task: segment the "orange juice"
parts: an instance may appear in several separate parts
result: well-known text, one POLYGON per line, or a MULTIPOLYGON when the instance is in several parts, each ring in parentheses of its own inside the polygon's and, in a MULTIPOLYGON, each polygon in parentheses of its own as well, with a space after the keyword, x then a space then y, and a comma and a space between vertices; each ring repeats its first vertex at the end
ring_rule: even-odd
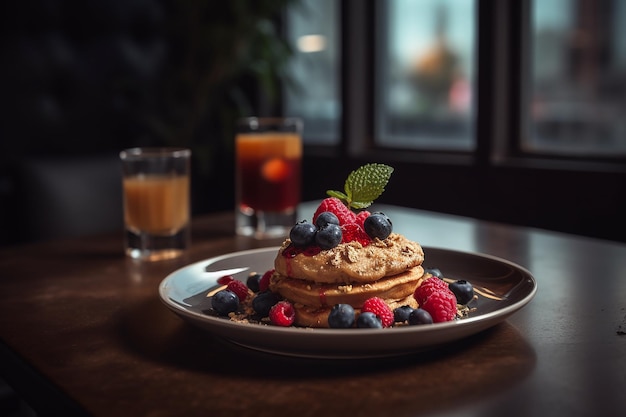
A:
POLYGON ((299 134, 288 132, 269 132, 265 133, 240 133, 236 139, 238 190, 240 203, 244 208, 248 207, 258 211, 278 212, 290 209, 296 206, 300 200, 300 192, 302 144, 299 134))
POLYGON ((189 176, 143 175, 124 178, 123 185, 125 202, 124 207, 125 222, 128 228, 134 232, 145 232, 157 235, 167 236, 177 233, 188 223, 190 210, 189 205, 189 176))

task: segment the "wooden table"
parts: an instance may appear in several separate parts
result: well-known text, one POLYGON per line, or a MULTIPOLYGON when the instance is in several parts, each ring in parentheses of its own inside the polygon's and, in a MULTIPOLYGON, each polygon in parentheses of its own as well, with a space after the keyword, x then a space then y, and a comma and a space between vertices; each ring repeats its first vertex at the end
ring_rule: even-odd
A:
MULTIPOLYGON (((486 253, 510 260, 530 270, 538 281, 538 293, 531 303, 498 326, 452 345, 399 358, 340 361, 290 358, 238 349, 182 321, 160 302, 157 291, 159 283, 169 273, 189 263, 225 253, 281 243, 233 236, 233 217, 229 212, 196 219, 192 249, 183 259, 140 265, 122 256, 121 235, 79 238, 0 250, 0 374, 42 415, 147 416, 402 416, 425 415, 468 416, 623 416, 626 412, 626 245, 393 207, 381 207, 394 221, 395 230, 427 246, 486 253)), ((309 217, 314 205, 305 204, 302 211, 309 217)))

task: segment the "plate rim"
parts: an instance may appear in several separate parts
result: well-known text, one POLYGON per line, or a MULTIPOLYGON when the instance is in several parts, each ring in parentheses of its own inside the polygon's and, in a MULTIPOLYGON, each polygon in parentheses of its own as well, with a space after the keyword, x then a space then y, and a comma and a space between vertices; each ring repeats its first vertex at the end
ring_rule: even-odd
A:
MULTIPOLYGON (((266 253, 277 253, 279 246, 272 246, 226 253, 188 264, 173 271, 160 281, 158 288, 160 300, 172 311, 178 315, 192 320, 193 324, 198 325, 197 320, 205 324, 201 327, 209 325, 217 330, 231 330, 246 329, 245 333, 251 337, 257 334, 266 336, 287 337, 295 335, 299 338, 321 337, 341 340, 349 336, 356 339, 379 336, 383 334, 388 337, 391 331, 399 337, 407 334, 442 333, 460 327, 470 331, 464 337, 477 333, 504 321, 511 315, 529 303, 534 297, 538 290, 537 280, 527 268, 506 259, 485 253, 464 251, 433 246, 423 246, 424 252, 435 250, 448 253, 482 258, 506 264, 523 273, 532 286, 523 298, 496 310, 457 320, 425 326, 404 326, 387 329, 337 329, 271 326, 267 325, 253 325, 246 323, 240 323, 190 310, 169 297, 168 292, 172 282, 183 270, 196 269, 201 270, 221 260, 235 257, 266 253), (473 327, 479 327, 479 330, 471 331, 473 327)), ((337 356, 343 358, 347 357, 342 355, 334 355, 329 352, 325 354, 285 351, 275 347, 254 346, 220 334, 213 334, 237 345, 277 354, 281 353, 295 356, 331 358, 337 356)))

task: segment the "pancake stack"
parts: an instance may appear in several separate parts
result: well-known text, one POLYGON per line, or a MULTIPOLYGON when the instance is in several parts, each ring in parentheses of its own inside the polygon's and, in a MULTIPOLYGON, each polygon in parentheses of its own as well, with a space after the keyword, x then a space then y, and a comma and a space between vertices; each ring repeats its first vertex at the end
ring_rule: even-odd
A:
POLYGON ((328 315, 334 304, 349 304, 358 312, 368 298, 375 297, 382 298, 392 309, 405 305, 416 308, 417 304, 413 296, 414 291, 425 277, 422 265, 424 254, 420 245, 397 233, 392 233, 383 240, 377 238, 365 246, 355 241, 340 244, 334 248, 313 253, 295 250, 289 239, 285 240, 279 250, 274 262, 275 270, 270 280, 270 290, 279 294, 285 299, 292 302, 296 311, 295 324, 307 327, 328 327, 328 315))

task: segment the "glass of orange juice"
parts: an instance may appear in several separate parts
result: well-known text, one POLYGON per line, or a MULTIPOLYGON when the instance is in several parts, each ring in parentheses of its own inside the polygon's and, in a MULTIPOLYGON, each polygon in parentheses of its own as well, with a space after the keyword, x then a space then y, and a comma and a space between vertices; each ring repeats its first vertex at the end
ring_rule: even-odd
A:
POLYGON ((238 235, 253 236, 260 239, 286 236, 291 228, 296 223, 297 209, 301 196, 302 122, 299 118, 262 118, 252 117, 240 120, 237 127, 236 144, 236 231, 238 235))
POLYGON ((191 150, 183 148, 133 148, 121 151, 120 156, 122 162, 123 180, 125 239, 125 253, 132 258, 142 260, 158 260, 174 258, 183 254, 190 244, 190 162, 191 150))

